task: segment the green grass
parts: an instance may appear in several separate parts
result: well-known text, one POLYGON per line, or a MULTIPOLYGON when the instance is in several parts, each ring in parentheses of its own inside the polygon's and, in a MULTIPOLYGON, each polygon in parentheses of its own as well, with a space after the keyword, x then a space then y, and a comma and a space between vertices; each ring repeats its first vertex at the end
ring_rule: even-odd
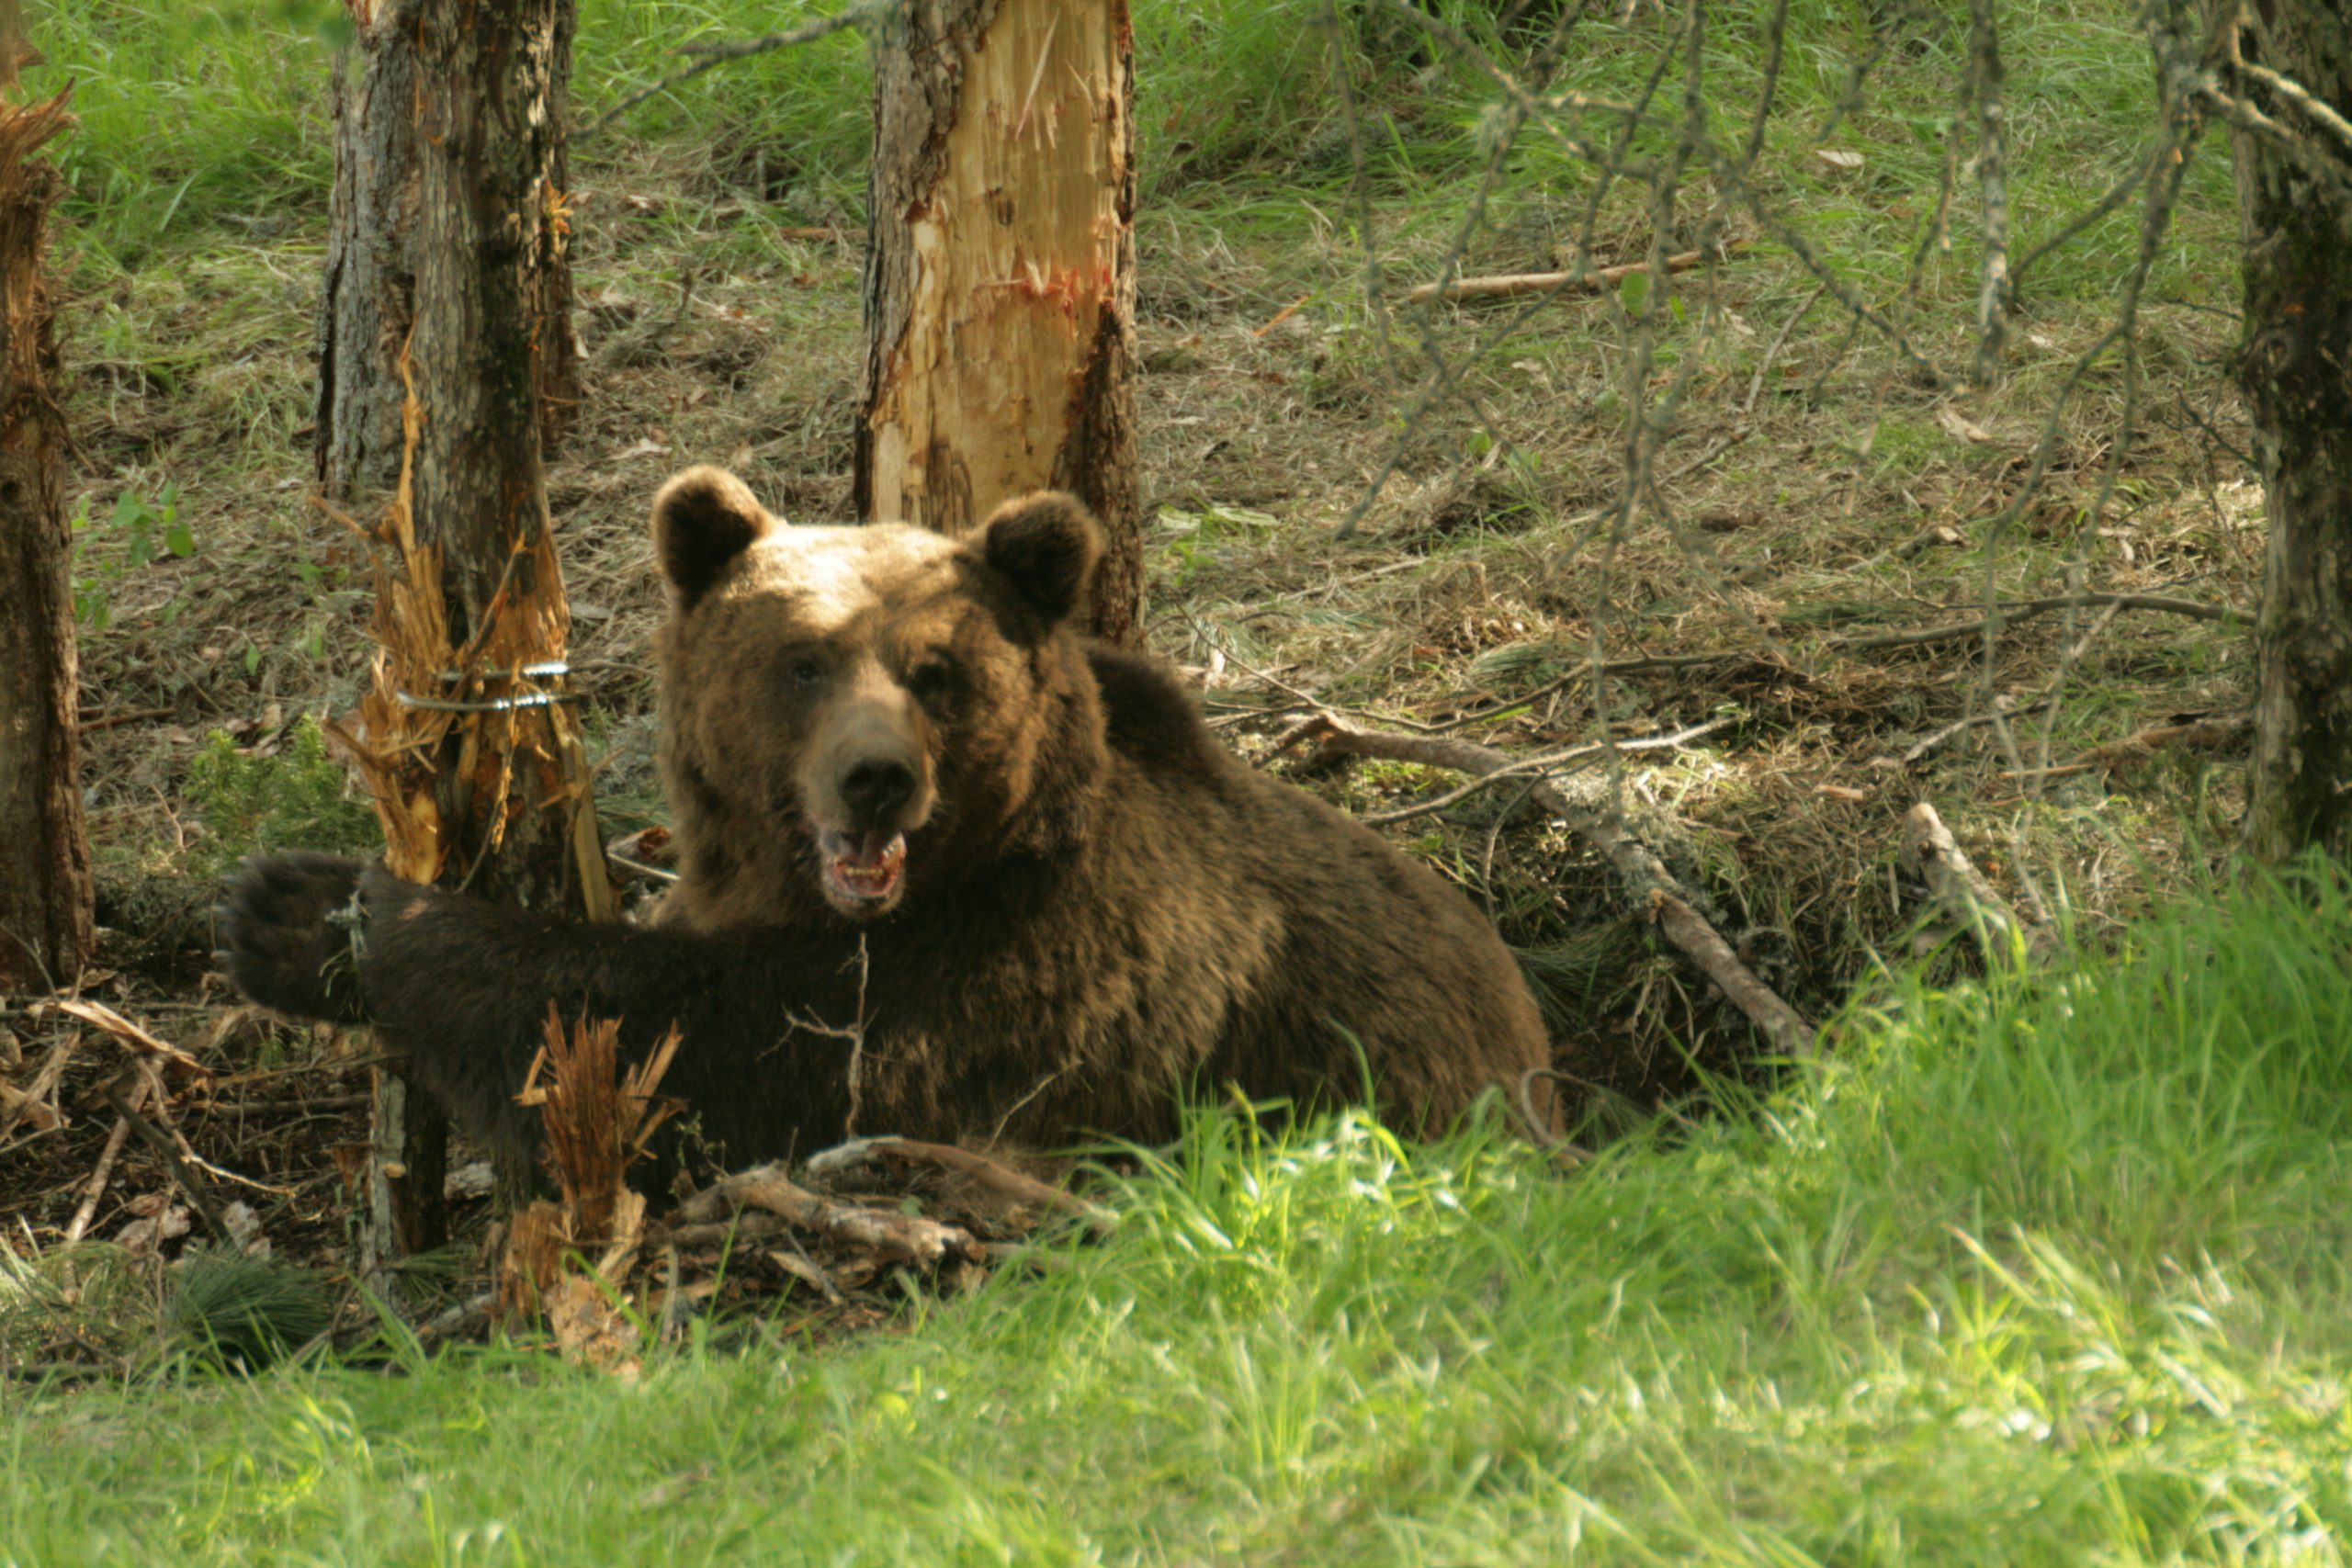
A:
POLYGON ((1119 1236, 1045 1279, 994 1281, 974 1300, 912 1309, 908 1331, 826 1350, 779 1338, 745 1354, 681 1351, 629 1387, 512 1351, 447 1356, 393 1376, 330 1368, 18 1400, 5 1437, 0 1562, 1010 1562, 2009 1563, 2342 1561, 2352 1521, 2351 1233, 2352 905, 2340 880, 2201 907, 2137 931, 2112 962, 1938 995, 1894 984, 1879 1014, 1849 1020, 1829 1066, 1777 1096, 1698 1125, 1662 1124, 1567 1176, 1486 1137, 1411 1148, 1358 1120, 1261 1142, 1227 1119, 1197 1120, 1177 1162, 1130 1185, 1119 1236))

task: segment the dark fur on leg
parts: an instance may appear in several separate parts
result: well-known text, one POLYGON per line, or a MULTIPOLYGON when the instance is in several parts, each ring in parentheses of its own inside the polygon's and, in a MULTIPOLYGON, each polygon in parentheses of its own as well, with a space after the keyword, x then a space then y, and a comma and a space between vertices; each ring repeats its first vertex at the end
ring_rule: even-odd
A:
POLYGON ((497 1145, 536 1153, 541 1136, 537 1113, 515 1103, 553 1005, 562 1021, 618 1019, 623 1064, 639 1060, 674 1023, 685 1039, 661 1089, 692 1106, 705 1136, 735 1159, 772 1157, 838 1139, 847 1118, 846 1043, 795 1022, 855 1018, 855 978, 776 933, 733 940, 627 925, 575 923, 402 881, 382 867, 313 854, 260 857, 242 869, 220 914, 223 967, 254 999, 303 1017, 372 1021, 385 1047, 407 1055, 413 1073, 469 1134, 497 1145), (355 884, 363 917, 356 940, 329 919, 351 904, 355 884), (775 1042, 748 1070, 741 1043, 764 1037, 775 1042), (805 1010, 786 1018, 774 1001, 781 994, 807 998, 805 1010))

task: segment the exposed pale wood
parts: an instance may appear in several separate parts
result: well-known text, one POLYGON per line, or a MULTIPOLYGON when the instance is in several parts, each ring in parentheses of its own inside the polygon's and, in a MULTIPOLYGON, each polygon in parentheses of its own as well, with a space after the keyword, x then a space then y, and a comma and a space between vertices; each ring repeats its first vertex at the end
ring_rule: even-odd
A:
POLYGON ((58 1010, 98 1028, 133 1051, 155 1059, 179 1079, 211 1078, 212 1070, 179 1047, 161 1039, 104 1004, 75 998, 56 1001, 58 1010))
POLYGON ((1042 487, 1072 491, 1102 519, 1109 537, 1091 591, 1092 630, 1114 642, 1140 642, 1143 580, 1133 389, 1135 281, 1132 42, 1125 0, 945 0, 911 8, 876 45, 875 156, 865 292, 868 350, 854 459, 854 506, 866 521, 906 520, 956 536, 978 524, 1000 503, 1042 487))

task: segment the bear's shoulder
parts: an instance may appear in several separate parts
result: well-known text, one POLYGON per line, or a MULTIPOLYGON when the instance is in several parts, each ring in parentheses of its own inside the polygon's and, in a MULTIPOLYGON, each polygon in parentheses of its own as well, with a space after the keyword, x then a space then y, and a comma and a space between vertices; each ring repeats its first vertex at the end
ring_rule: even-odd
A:
POLYGON ((1170 665, 1157 658, 1090 642, 1085 654, 1101 695, 1107 743, 1111 750, 1157 773, 1175 773, 1212 780, 1227 778, 1239 762, 1209 732, 1196 699, 1170 665))

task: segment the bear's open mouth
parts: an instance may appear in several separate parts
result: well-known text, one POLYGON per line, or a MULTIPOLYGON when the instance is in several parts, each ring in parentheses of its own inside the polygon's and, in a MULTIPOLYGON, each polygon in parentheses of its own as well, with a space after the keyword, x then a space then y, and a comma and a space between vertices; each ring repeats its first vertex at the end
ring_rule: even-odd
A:
POLYGON ((827 886, 839 898, 849 904, 870 904, 888 899, 897 892, 902 876, 907 846, 902 833, 885 830, 849 832, 820 827, 817 835, 827 886))

